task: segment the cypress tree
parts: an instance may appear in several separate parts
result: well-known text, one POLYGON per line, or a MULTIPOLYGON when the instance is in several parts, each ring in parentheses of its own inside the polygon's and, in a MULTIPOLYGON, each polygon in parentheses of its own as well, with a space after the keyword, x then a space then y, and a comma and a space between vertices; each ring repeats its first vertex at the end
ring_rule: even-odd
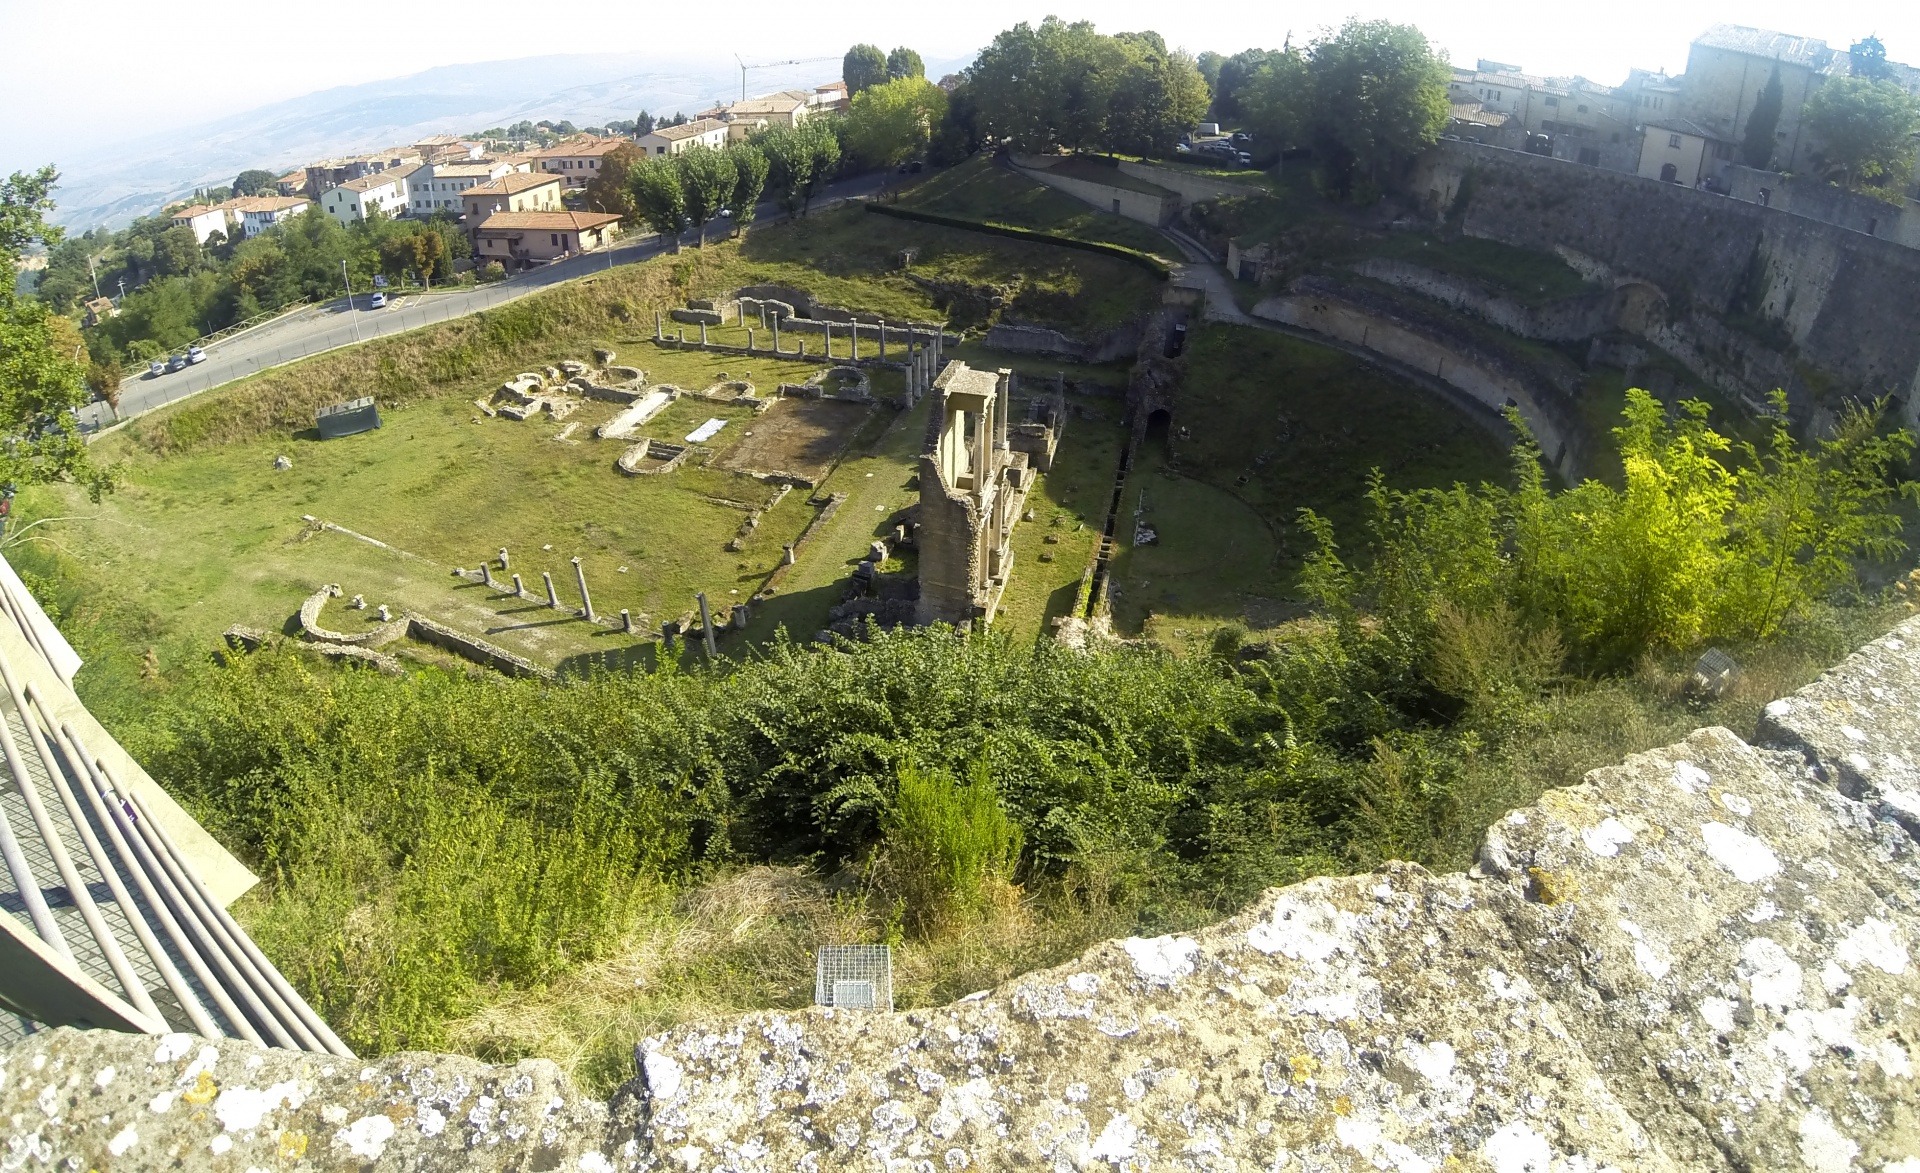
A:
POLYGON ((1782 111, 1783 99, 1779 67, 1776 63, 1768 80, 1763 87, 1749 116, 1742 148, 1743 161, 1750 167, 1764 171, 1771 161, 1775 146, 1775 137, 1782 111))

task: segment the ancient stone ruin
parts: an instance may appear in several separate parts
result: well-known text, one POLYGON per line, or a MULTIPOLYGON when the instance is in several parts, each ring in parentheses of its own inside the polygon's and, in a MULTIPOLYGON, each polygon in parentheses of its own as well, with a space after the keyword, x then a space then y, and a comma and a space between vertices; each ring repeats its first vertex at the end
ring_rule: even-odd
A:
POLYGON ((1238 916, 1193 933, 1103 943, 1072 961, 935 1009, 767 1011, 683 1025, 636 1043, 636 1076, 609 1104, 582 1097, 548 1061, 493 1067, 465 1057, 411 1053, 366 1062, 190 1037, 52 1029, 0 1052, 0 1108, 13 1167, 354 1167, 378 1170, 1148 1170, 1535 1171, 1750 1170, 1912 1173, 1920 1137, 1913 1050, 1920 1040, 1914 949, 1920 921, 1920 618, 1874 641, 1813 685, 1768 706, 1754 745, 1719 727, 1602 770, 1496 822, 1470 872, 1438 876, 1410 864, 1271 890, 1238 916))
POLYGON ((1012 569, 1011 534, 1032 481, 1031 455, 1010 445, 1008 421, 1013 375, 1007 368, 994 373, 972 370, 964 361, 948 362, 931 387, 941 397, 929 419, 928 437, 920 461, 918 622, 990 623, 1012 569))

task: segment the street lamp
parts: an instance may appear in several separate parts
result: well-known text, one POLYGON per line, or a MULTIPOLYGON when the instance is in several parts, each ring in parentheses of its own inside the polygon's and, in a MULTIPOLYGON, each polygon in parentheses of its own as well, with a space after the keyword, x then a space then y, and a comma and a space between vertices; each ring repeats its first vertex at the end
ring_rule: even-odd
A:
POLYGON ((341 264, 343 276, 343 284, 346 290, 346 307, 353 327, 353 331, 356 344, 361 341, 357 327, 357 319, 353 317, 353 308, 351 300, 351 288, 346 261, 343 257, 341 264))

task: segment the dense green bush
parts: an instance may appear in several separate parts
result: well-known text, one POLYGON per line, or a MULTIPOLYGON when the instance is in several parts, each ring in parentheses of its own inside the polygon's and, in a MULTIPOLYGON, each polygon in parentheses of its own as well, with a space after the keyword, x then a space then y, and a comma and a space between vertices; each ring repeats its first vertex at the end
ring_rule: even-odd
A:
POLYGON ((367 1052, 443 1045, 448 1023, 615 951, 635 923, 723 869, 751 862, 797 863, 860 880, 869 925, 888 917, 924 939, 1006 922, 1021 886, 1147 933, 1188 926, 1241 905, 1262 887, 1400 858, 1457 867, 1498 812, 1696 722, 1665 693, 1608 676, 1707 638, 1734 640, 1763 690, 1835 655, 1854 634, 1826 616, 1824 598, 1853 584, 1853 559, 1897 552, 1891 472, 1911 443, 1857 412, 1810 451, 1780 433, 1767 453, 1730 447, 1689 404, 1674 417, 1636 391, 1618 433, 1626 481, 1550 493, 1530 442, 1516 451, 1517 487, 1394 492, 1375 478, 1361 557, 1343 556, 1329 521, 1303 517, 1317 544, 1300 584, 1322 613, 1259 639, 1229 625, 1200 656, 1130 645, 1086 653, 937 628, 887 632, 835 648, 778 642, 744 663, 549 682, 476 679, 426 671, 405 679, 315 667, 285 648, 194 669, 120 734, 131 750, 268 881, 242 912, 262 944, 353 1045, 367 1052), (1769 669, 1766 641, 1794 631, 1803 652, 1769 669))

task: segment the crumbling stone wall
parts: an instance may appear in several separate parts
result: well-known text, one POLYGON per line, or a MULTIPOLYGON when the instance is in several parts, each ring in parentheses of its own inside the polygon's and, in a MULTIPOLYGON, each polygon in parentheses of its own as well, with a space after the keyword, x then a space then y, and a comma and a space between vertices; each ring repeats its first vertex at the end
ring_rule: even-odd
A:
POLYGON ((225 1041, 54 1030, 0 1052, 0 1105, 12 1166, 606 1170, 1475 1170, 1792 1170, 1912 1173, 1920 1146, 1915 942, 1920 941, 1920 618, 1873 642, 1811 686, 1768 706, 1757 746, 1717 727, 1602 770, 1498 821, 1470 872, 1438 876, 1410 864, 1271 890, 1238 916, 1192 933, 1106 942, 1070 962, 932 1010, 763 1012, 680 1026, 640 1042, 637 1078, 606 1106, 584 1099, 544 1061, 495 1068, 461 1057, 406 1054, 356 1064, 225 1041))

